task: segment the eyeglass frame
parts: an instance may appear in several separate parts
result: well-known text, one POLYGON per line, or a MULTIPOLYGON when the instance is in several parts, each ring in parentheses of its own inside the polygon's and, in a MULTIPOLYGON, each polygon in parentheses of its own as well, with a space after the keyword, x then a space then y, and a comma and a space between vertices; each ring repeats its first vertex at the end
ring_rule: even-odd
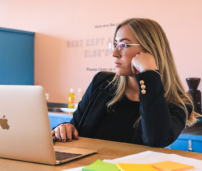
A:
MULTIPOLYGON (((121 55, 125 55, 127 51, 127 49, 126 49, 124 54, 121 54, 119 48, 118 50, 117 45, 114 49, 113 52, 110 52, 110 45, 113 45, 114 47, 114 43, 109 43, 108 46, 109 53, 112 55, 115 49, 117 48, 119 54, 121 55)), ((140 44, 128 44, 121 42, 116 44, 125 44, 127 48, 128 45, 140 46, 140 44)))

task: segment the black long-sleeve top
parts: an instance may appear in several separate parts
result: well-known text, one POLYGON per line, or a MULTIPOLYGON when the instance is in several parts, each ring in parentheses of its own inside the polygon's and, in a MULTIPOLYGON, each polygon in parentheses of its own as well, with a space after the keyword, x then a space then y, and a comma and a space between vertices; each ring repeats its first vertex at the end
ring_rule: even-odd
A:
POLYGON ((123 98, 116 103, 113 107, 113 111, 111 110, 105 112, 99 123, 92 136, 94 138, 122 142, 126 142, 130 143, 134 132, 134 124, 136 121, 140 116, 139 108, 140 104, 139 101, 133 101, 129 100, 125 95, 123 98))
MULTIPOLYGON (((74 125, 78 131, 80 136, 92 138, 105 139, 115 141, 127 142, 157 147, 163 147, 167 146, 176 140, 185 126, 185 120, 186 116, 184 110, 177 106, 168 104, 164 96, 165 91, 162 84, 160 75, 153 71, 147 71, 136 75, 136 79, 140 90, 139 97, 139 102, 131 101, 125 96, 113 106, 114 112, 107 108, 107 104, 113 97, 116 87, 109 83, 115 75, 114 73, 102 72, 96 74, 83 97, 82 101, 79 103, 78 108, 73 115, 73 119, 69 122, 74 125), (146 93, 144 94, 140 91, 142 90, 140 80, 144 81, 145 89, 146 93), (141 120, 133 128, 133 124, 141 115, 141 120)), ((191 107, 187 106, 190 115, 191 111, 191 107)))

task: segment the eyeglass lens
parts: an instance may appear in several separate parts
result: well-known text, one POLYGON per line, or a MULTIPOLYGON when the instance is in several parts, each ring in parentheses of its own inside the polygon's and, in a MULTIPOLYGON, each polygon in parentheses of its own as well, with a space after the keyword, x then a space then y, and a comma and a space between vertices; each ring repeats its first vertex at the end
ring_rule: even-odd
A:
POLYGON ((120 55, 124 55, 126 51, 126 44, 125 43, 121 43, 117 45, 119 46, 117 47, 120 54, 120 55))
POLYGON ((118 51, 120 55, 124 55, 126 52, 126 44, 125 43, 121 43, 117 44, 109 43, 109 50, 110 54, 113 54, 114 51, 117 46, 118 51))

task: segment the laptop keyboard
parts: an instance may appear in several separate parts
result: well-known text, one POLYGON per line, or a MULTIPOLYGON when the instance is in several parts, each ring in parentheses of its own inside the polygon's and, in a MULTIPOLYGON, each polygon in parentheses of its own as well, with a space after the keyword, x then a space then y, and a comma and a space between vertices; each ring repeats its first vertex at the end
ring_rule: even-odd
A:
POLYGON ((63 152, 56 152, 58 151, 55 152, 56 160, 64 160, 75 157, 82 155, 83 154, 78 154, 63 152))

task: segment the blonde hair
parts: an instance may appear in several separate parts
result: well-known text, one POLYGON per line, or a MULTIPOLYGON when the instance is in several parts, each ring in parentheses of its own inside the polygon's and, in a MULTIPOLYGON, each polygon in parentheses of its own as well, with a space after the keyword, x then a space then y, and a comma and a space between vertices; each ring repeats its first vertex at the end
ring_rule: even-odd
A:
MULTIPOLYGON (((154 57, 161 76, 161 79, 164 87, 165 93, 164 95, 168 104, 173 104, 178 106, 184 110, 186 115, 186 125, 190 126, 191 125, 196 122, 196 117, 202 116, 194 111, 194 106, 192 102, 191 98, 185 91, 179 78, 173 58, 173 57, 167 37, 160 25, 155 21, 149 19, 139 18, 133 18, 125 21, 119 24, 116 28, 114 34, 114 39, 115 41, 116 34, 119 28, 126 25, 130 28, 141 45, 142 47, 154 57), (188 119, 188 111, 185 105, 189 105, 192 106, 192 113, 188 119)), ((118 101, 124 96, 127 83, 127 77, 123 76, 115 75, 114 79, 110 82, 117 86, 114 98, 108 102, 107 106, 110 107, 118 101)), ((135 123, 134 125, 142 118, 140 117, 135 123)))

